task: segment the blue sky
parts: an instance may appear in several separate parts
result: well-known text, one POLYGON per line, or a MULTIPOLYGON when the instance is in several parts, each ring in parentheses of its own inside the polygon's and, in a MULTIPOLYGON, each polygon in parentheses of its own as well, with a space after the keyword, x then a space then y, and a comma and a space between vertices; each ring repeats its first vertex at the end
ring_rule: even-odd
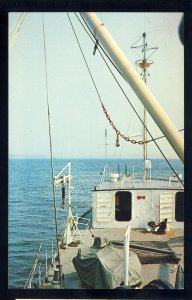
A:
MULTIPOLYGON (((98 97, 87 70, 71 28, 66 13, 44 13, 48 80, 48 88, 50 108, 53 151, 54 157, 77 158, 84 158, 105 157, 104 137, 105 127, 108 132, 108 156, 112 158, 142 158, 142 146, 134 145, 120 140, 120 148, 115 147, 116 135, 106 119, 99 102, 98 97)), ((9 155, 14 156, 49 156, 49 144, 46 99, 45 70, 43 46, 42 13, 27 13, 26 17, 9 52, 9 155)), ((131 45, 146 31, 148 41, 158 47, 158 51, 151 58, 154 62, 149 70, 148 85, 151 90, 178 129, 184 129, 184 50, 178 35, 178 28, 182 15, 181 13, 97 13, 97 15, 104 24, 134 66, 136 60, 140 59, 137 53, 131 49, 131 45)), ((98 52, 93 56, 93 45, 89 38, 82 28, 74 14, 69 13, 103 102, 107 109, 113 121, 121 132, 128 136, 141 131, 141 124, 137 118, 100 57, 98 52)), ((127 83, 117 74, 117 77, 134 106, 141 112, 142 108, 139 101, 127 83)), ((168 158, 178 158, 164 138, 158 142, 168 158)), ((148 152, 149 158, 162 158, 154 145, 150 142, 148 152)), ((148 126, 155 138, 162 135, 149 116, 148 126)), ((20 13, 16 13, 9 13, 9 23, 10 33, 20 13)))

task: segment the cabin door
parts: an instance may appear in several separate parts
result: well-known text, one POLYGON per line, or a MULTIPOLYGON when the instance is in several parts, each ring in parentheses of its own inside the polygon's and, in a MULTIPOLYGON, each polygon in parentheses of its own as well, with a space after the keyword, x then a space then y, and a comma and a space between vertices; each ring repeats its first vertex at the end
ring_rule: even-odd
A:
POLYGON ((164 220, 166 218, 168 219, 168 223, 172 223, 173 221, 173 194, 169 192, 165 192, 160 194, 160 222, 164 220))
POLYGON ((121 222, 130 221, 132 216, 132 196, 131 192, 127 191, 120 191, 115 194, 115 220, 121 222))

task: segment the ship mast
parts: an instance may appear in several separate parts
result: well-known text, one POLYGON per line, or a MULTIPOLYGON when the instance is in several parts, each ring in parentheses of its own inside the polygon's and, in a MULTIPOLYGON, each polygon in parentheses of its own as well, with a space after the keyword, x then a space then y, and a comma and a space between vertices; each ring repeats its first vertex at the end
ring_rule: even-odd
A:
POLYGON ((135 93, 141 101, 147 110, 162 132, 166 137, 168 141, 177 154, 180 159, 184 162, 184 141, 180 133, 156 99, 140 77, 131 65, 124 53, 121 50, 104 25, 94 13, 90 12, 81 13, 88 24, 94 35, 96 40, 103 46, 114 63, 118 68, 124 78, 130 85, 135 93))
MULTIPOLYGON (((135 49, 141 51, 142 55, 142 60, 137 60, 136 63, 141 69, 141 76, 143 81, 147 86, 147 75, 149 75, 148 70, 148 69, 154 61, 149 60, 149 56, 150 58, 158 48, 159 47, 155 47, 148 45, 146 37, 146 33, 144 32, 141 38, 135 43, 130 48, 135 49), (144 40, 142 44, 140 44, 140 39, 144 40)), ((144 169, 143 179, 146 180, 148 179, 148 170, 146 166, 147 158, 147 143, 143 143, 143 148, 144 169)), ((147 141, 147 111, 145 107, 143 109, 143 142, 147 141)))

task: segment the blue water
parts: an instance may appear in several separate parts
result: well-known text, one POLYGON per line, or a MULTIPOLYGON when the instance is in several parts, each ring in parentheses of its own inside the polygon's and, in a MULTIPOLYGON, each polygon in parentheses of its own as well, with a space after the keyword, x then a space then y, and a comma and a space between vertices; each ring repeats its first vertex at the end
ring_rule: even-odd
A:
MULTIPOLYGON (((51 184, 51 175, 50 160, 46 159, 27 159, 11 158, 9 161, 9 183, 8 210, 9 218, 8 222, 9 226, 8 245, 8 280, 9 288, 23 288, 30 272, 45 229, 46 227, 46 233, 44 236, 42 247, 42 258, 44 258, 45 249, 50 248, 52 238, 55 244, 55 230, 52 187, 51 184)), ((71 159, 73 178, 71 184, 74 188, 72 195, 72 201, 73 205, 79 204, 79 207, 73 209, 74 213, 80 214, 86 211, 89 207, 91 203, 91 190, 96 186, 100 179, 100 174, 106 160, 98 159, 71 159)), ((118 172, 118 163, 120 167, 120 172, 123 172, 125 164, 127 164, 127 172, 131 172, 134 164, 135 173, 135 177, 141 175, 143 166, 142 160, 125 160, 109 160, 108 163, 112 172, 118 172)), ((159 160, 152 160, 152 177, 163 178, 168 178, 171 171, 166 161, 157 159, 159 160)), ((57 190, 57 202, 58 224, 65 218, 65 210, 61 209, 61 191, 57 190)), ((64 166, 69 161, 62 159, 54 159, 54 174, 56 175, 64 166)), ((171 160, 171 163, 177 172, 183 173, 183 166, 181 162, 177 160, 171 160)))

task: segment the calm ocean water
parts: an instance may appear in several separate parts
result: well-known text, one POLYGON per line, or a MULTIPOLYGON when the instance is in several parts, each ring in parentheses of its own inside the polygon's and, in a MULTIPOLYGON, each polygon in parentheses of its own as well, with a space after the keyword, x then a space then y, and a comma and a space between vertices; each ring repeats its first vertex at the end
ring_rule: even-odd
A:
MULTIPOLYGON (((46 227, 46 236, 50 238, 45 238, 42 245, 42 259, 46 248, 50 249, 51 242, 55 235, 53 200, 51 181, 50 159, 27 159, 11 158, 9 161, 9 189, 8 210, 9 218, 8 222, 9 226, 8 245, 8 274, 9 288, 23 288, 30 272, 45 229, 46 227)), ((100 179, 100 174, 105 163, 105 160, 99 159, 71 159, 73 178, 71 184, 74 188, 72 195, 72 205, 80 205, 77 209, 78 214, 85 212, 91 203, 91 191, 100 179)), ((119 163, 121 173, 123 172, 125 164, 127 164, 127 172, 132 171, 133 163, 135 171, 135 177, 139 176, 142 172, 143 164, 142 160, 112 160, 108 159, 108 164, 112 172, 117 172, 119 163)), ((152 160, 152 177, 163 178, 168 178, 171 171, 169 167, 164 160, 152 160)), ((57 190, 57 199, 58 219, 60 223, 65 217, 65 212, 61 208, 61 191, 57 190)), ((54 162, 54 171, 55 175, 59 172, 68 161, 63 159, 56 159, 54 162)), ((177 172, 183 173, 183 166, 181 162, 177 160, 171 160, 172 165, 177 172)), ((76 213, 76 208, 73 209, 74 213, 76 213)))

